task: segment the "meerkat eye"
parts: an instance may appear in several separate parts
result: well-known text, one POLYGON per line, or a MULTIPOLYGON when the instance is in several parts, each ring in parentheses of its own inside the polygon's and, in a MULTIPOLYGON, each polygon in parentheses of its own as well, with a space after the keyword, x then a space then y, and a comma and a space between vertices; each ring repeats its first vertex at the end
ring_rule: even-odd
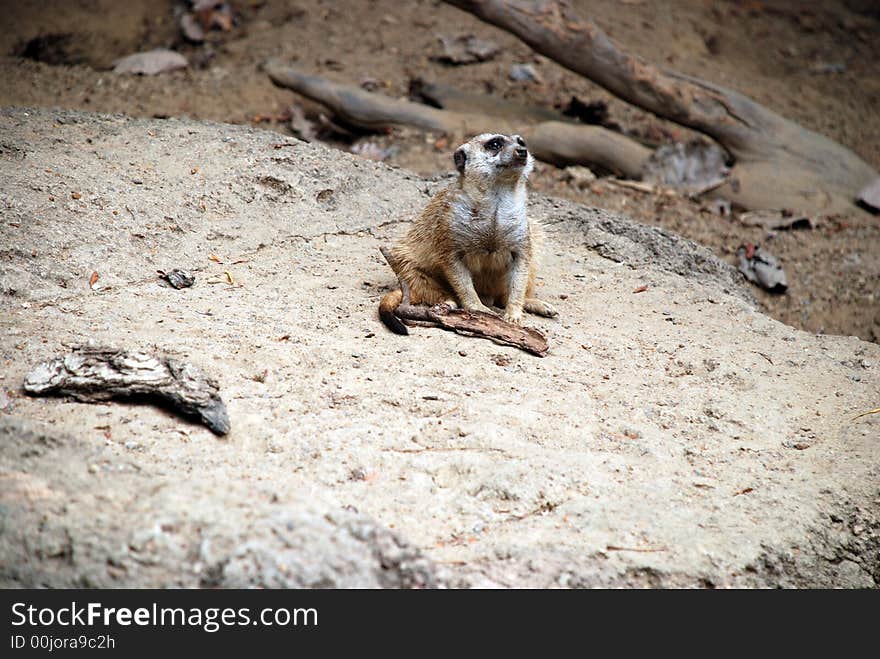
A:
POLYGON ((502 147, 502 140, 496 137, 486 142, 484 146, 487 150, 495 152, 499 151, 502 147))

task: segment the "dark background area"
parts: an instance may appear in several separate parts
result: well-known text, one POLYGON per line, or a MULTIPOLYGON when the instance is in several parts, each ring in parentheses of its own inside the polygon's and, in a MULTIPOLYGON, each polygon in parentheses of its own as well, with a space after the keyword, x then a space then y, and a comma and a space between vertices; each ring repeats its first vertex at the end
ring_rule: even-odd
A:
MULTIPOLYGON (((284 57, 303 70, 398 97, 408 97, 414 80, 441 82, 466 90, 561 110, 573 100, 607 105, 607 121, 651 146, 691 138, 689 131, 624 104, 586 80, 537 55, 513 37, 441 2, 268 0, 234 1, 230 24, 207 31, 203 44, 192 43, 182 36, 180 18, 190 3, 169 0, 0 2, 5 30, 0 31, 0 105, 74 108, 149 117, 186 117, 259 126, 286 134, 302 134, 304 125, 335 146, 427 175, 450 171, 452 145, 445 137, 397 128, 377 135, 346 131, 310 102, 271 83, 260 67, 270 57, 284 57), (158 47, 175 49, 189 60, 189 68, 153 76, 113 74, 113 61, 125 55, 158 47), (487 61, 456 67, 437 61, 441 36, 472 34, 500 45, 500 53, 487 61), (535 80, 514 81, 511 66, 531 64, 535 80)), ((736 89, 776 111, 849 147, 873 166, 880 169, 880 13, 877 2, 764 2, 757 0, 600 0, 573 3, 582 16, 592 18, 621 46, 652 61, 736 89)), ((810 331, 853 335, 880 342, 880 219, 858 212, 843 216, 818 217, 814 229, 771 232, 739 222, 736 215, 718 215, 708 202, 628 190, 583 176, 582 170, 539 165, 533 178, 534 190, 625 213, 642 222, 663 226, 702 243, 731 264, 740 243, 758 243, 778 257, 788 273, 789 291, 778 297, 754 289, 766 311, 784 322, 810 331)))

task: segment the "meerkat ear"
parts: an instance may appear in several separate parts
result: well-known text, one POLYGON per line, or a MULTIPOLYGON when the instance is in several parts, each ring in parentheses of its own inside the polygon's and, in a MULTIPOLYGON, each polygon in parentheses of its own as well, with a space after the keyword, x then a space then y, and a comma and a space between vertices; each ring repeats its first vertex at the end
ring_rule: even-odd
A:
POLYGON ((459 173, 463 173, 464 171, 467 160, 467 154, 465 146, 460 146, 454 153, 453 157, 454 163, 459 173))

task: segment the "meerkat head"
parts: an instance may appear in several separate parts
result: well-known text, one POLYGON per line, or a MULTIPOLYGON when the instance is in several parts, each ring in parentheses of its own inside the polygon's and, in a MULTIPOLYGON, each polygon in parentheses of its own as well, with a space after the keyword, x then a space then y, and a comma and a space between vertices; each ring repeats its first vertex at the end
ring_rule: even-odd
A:
POLYGON ((522 178, 527 178, 533 167, 533 159, 526 146, 524 139, 519 135, 509 135, 486 133, 475 137, 456 149, 453 159, 457 169, 461 175, 478 177, 489 182, 499 182, 508 180, 515 182, 522 178))

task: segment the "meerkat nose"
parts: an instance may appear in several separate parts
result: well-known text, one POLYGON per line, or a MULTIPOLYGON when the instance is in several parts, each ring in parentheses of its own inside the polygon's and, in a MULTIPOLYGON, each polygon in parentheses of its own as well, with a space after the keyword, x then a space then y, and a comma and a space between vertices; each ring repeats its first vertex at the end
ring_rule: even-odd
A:
POLYGON ((518 157, 521 158, 526 158, 528 154, 528 153, 527 149, 523 148, 517 148, 515 152, 518 157))

